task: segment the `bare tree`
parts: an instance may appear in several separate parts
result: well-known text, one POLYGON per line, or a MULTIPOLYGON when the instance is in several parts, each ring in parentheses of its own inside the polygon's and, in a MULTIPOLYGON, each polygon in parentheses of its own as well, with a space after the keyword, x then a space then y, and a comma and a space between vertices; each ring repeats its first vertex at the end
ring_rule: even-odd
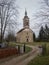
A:
POLYGON ((36 17, 42 20, 42 22, 43 20, 45 24, 45 22, 49 23, 49 0, 43 0, 43 2, 41 2, 42 6, 40 10, 40 12, 39 10, 36 14, 36 17))
POLYGON ((18 10, 17 9, 18 7, 13 4, 15 4, 15 0, 0 0, 0 28, 1 32, 0 30, 1 34, 1 44, 3 41, 4 35, 6 30, 10 23, 11 27, 14 27, 14 24, 16 27, 17 23, 15 22, 17 19, 18 10))
POLYGON ((4 39, 8 42, 15 42, 16 41, 16 37, 13 32, 9 32, 11 33, 8 33, 7 37, 4 39))

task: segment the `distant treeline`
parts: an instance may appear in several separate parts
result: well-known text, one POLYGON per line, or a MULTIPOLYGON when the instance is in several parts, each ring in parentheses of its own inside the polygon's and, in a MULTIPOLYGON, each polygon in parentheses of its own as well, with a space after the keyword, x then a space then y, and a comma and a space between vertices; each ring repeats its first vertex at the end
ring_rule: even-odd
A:
POLYGON ((41 26, 38 37, 36 39, 35 32, 34 35, 33 33, 34 41, 41 42, 39 41, 44 42, 49 42, 49 28, 46 23, 45 27, 41 26))

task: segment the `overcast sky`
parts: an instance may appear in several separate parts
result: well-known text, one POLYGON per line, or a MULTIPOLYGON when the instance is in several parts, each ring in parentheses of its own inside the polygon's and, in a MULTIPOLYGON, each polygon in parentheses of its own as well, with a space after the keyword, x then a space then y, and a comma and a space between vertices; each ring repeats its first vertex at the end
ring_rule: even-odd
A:
POLYGON ((37 26, 36 22, 37 23, 39 21, 35 21, 34 18, 34 13, 35 13, 40 9, 41 5, 40 1, 43 1, 41 0, 17 0, 17 2, 16 2, 19 7, 19 13, 18 22, 20 23, 19 27, 19 31, 23 26, 23 19, 25 11, 25 7, 26 8, 28 17, 30 18, 30 27, 36 34, 37 36, 38 34, 39 28, 35 26, 37 26))

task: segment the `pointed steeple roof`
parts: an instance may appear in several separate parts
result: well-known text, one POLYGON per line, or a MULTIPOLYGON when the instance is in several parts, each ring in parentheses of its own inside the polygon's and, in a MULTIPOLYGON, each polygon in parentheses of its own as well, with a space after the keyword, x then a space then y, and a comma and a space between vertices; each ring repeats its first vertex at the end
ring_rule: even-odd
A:
POLYGON ((25 16, 27 16, 27 11, 25 7, 25 16))

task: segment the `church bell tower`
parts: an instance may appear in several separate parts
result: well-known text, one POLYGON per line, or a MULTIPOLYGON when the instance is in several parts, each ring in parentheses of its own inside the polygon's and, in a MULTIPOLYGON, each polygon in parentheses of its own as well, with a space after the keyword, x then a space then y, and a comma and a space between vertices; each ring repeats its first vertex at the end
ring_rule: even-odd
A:
POLYGON ((24 28, 28 27, 29 29, 29 17, 28 19, 26 8, 25 10, 25 15, 23 19, 23 26, 24 28))

